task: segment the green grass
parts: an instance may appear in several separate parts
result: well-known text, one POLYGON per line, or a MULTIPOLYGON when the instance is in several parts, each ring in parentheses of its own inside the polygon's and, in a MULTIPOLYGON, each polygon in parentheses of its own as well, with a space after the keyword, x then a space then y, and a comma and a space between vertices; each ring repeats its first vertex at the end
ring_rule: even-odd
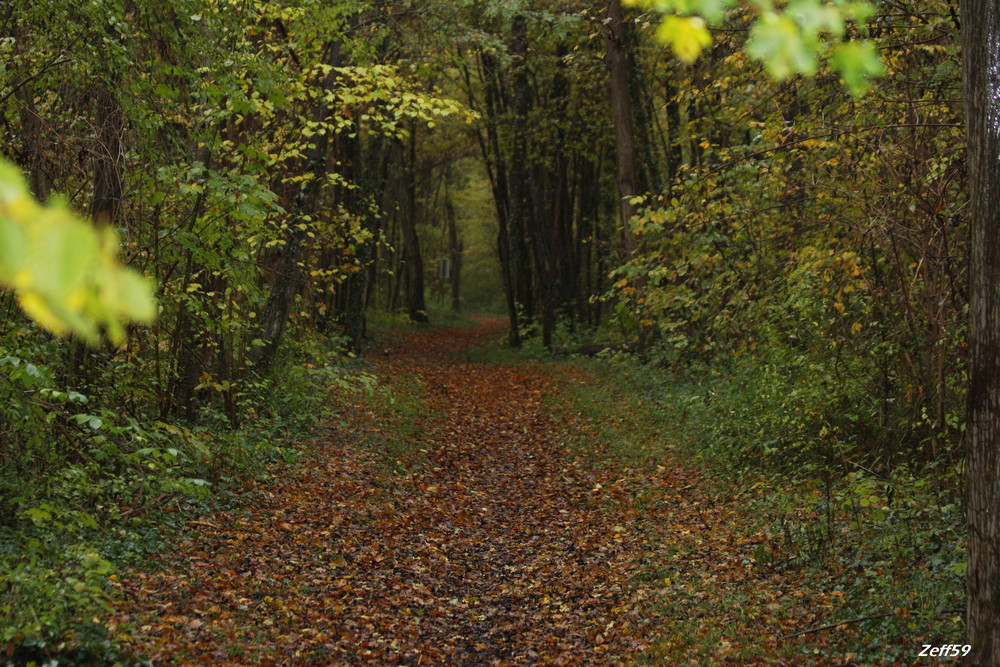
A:
POLYGON ((478 325, 470 318, 476 314, 456 312, 448 308, 429 307, 427 311, 429 322, 425 323, 413 322, 404 310, 393 312, 381 310, 371 310, 367 315, 368 330, 376 337, 392 335, 398 338, 411 331, 423 330, 429 327, 452 328, 470 328, 478 325))
POLYGON ((521 347, 515 348, 507 344, 507 332, 505 328, 502 339, 487 345, 467 350, 464 354, 466 360, 476 363, 484 363, 496 365, 515 365, 529 362, 544 361, 558 363, 556 358, 542 347, 539 339, 535 338, 525 341, 521 347))
POLYGON ((407 474, 422 469, 425 465, 423 451, 427 424, 435 418, 437 414, 427 405, 422 384, 415 374, 398 374, 393 376, 383 375, 376 390, 363 399, 371 421, 362 428, 354 430, 357 445, 374 455, 376 471, 382 478, 407 474))

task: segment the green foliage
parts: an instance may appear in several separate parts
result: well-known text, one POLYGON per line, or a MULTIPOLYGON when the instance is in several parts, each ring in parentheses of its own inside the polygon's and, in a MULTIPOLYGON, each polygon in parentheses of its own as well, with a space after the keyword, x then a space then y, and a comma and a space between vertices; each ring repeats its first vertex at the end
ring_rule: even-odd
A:
MULTIPOLYGON (((720 413, 736 417, 718 436, 741 459, 764 461, 780 470, 808 464, 818 469, 846 461, 889 468, 904 461, 955 461, 962 430, 964 370, 963 223, 958 211, 965 197, 960 175, 960 126, 953 100, 961 86, 954 65, 958 50, 938 29, 948 14, 943 11, 927 35, 944 41, 935 47, 901 51, 886 61, 894 72, 934 72, 930 78, 896 75, 860 109, 819 79, 794 86, 756 83, 741 67, 738 41, 723 45, 734 52, 732 67, 716 67, 711 87, 720 97, 716 102, 688 97, 683 87, 672 104, 700 107, 686 126, 699 150, 662 193, 645 198, 645 207, 631 223, 638 250, 634 261, 614 271, 613 299, 623 325, 633 320, 652 340, 651 359, 693 377, 729 378, 714 404, 720 413), (918 98, 926 122, 909 124, 901 107, 918 98), (837 132, 828 131, 831 118, 840 118, 837 132)), ((884 40, 910 28, 885 25, 884 40)))
POLYGON ((13 648, 13 655, 4 654, 17 664, 29 664, 30 659, 40 664, 88 664, 113 660, 116 652, 100 617, 109 609, 108 576, 114 572, 113 566, 89 544, 64 544, 47 536, 29 538, 16 552, 10 552, 8 543, 0 542, 0 639, 0 645, 13 648))
MULTIPOLYGON (((797 74, 812 76, 816 74, 821 56, 832 49, 829 66, 843 77, 845 86, 856 96, 864 94, 870 87, 870 78, 881 75, 884 68, 871 41, 848 41, 847 21, 852 22, 855 30, 863 34, 866 22, 874 13, 873 4, 861 1, 837 0, 831 4, 814 0, 794 0, 778 10, 770 0, 752 0, 748 5, 756 13, 745 48, 747 54, 762 62, 770 75, 780 81, 797 74)), ((671 47, 678 58, 688 64, 695 62, 703 49, 713 42, 704 19, 716 23, 721 22, 728 12, 740 4, 734 0, 625 0, 624 5, 650 7, 666 14, 657 31, 657 37, 671 47), (679 16, 684 14, 694 14, 700 16, 679 16)))
MULTIPOLYGON (((58 659, 61 664, 90 664, 96 656, 114 656, 108 629, 109 577, 119 565, 133 565, 163 547, 163 533, 170 527, 220 501, 247 476, 266 480, 276 465, 294 461, 299 453, 292 443, 308 436, 319 420, 330 417, 330 392, 370 392, 374 378, 354 368, 338 353, 343 340, 305 340, 287 348, 275 375, 247 384, 237 406, 245 424, 235 430, 225 414, 207 404, 194 423, 159 420, 149 414, 131 415, 115 409, 111 392, 91 394, 61 386, 51 365, 40 363, 62 344, 21 330, 6 339, 19 339, 20 347, 0 351, 0 456, 9 463, 0 472, 0 633, 0 645, 14 649, 17 659, 58 659)), ((116 386, 125 395, 140 391, 139 380, 131 377, 128 360, 119 359, 105 369, 107 375, 94 381, 99 386, 116 386)))

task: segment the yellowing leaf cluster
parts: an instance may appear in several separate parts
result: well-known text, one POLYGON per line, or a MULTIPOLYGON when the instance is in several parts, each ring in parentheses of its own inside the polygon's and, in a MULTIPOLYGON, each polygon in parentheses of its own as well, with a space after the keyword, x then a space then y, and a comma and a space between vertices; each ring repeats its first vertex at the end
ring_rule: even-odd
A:
POLYGON ((42 207, 31 195, 20 172, 12 165, 0 161, 0 284, 13 289, 23 310, 38 323, 56 335, 76 334, 89 342, 97 342, 102 329, 114 343, 124 338, 123 323, 152 321, 156 314, 152 283, 133 271, 121 266, 117 258, 117 238, 111 229, 98 230, 75 215, 62 203, 42 207))

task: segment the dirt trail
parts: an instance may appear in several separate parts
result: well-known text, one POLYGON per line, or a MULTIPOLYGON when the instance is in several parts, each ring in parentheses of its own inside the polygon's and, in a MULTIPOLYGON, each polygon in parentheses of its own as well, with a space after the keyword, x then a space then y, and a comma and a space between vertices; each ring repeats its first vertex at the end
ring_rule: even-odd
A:
MULTIPOLYGON (((615 479, 606 479, 567 452, 539 405, 553 380, 527 366, 509 367, 463 361, 458 352, 500 333, 500 322, 487 322, 472 330, 419 332, 380 363, 380 374, 416 373, 434 416, 424 424, 426 461, 421 471, 386 484, 365 462, 363 453, 335 433, 316 446, 304 472, 253 492, 254 506, 246 511, 211 516, 183 545, 179 563, 159 574, 129 578, 121 584, 130 598, 122 617, 140 625, 133 643, 160 663, 229 664, 330 664, 423 665, 616 664, 639 651, 636 602, 628 587, 638 546, 630 527, 636 518, 625 493, 615 493, 615 479)), ((354 428, 372 429, 374 424, 361 420, 354 428)))

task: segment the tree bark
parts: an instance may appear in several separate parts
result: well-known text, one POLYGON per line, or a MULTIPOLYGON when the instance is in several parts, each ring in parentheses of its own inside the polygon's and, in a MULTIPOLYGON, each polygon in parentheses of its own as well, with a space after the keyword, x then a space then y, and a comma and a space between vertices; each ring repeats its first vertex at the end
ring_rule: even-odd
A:
POLYGON ((970 362, 966 473, 966 505, 968 528, 967 616, 967 643, 973 647, 969 657, 973 664, 992 665, 1000 664, 1000 186, 995 175, 1000 164, 1000 4, 990 0, 961 0, 968 163, 971 211, 970 362))
POLYGON ((429 322, 425 300, 424 270, 419 238, 416 227, 418 214, 416 199, 416 146, 415 141, 416 127, 411 130, 405 162, 404 205, 401 218, 401 228, 403 240, 403 261, 406 280, 405 285, 405 297, 407 313, 411 321, 419 323, 429 322))
POLYGON ((463 249, 463 245, 459 237, 455 209, 448 190, 446 176, 445 187, 445 195, 444 204, 448 234, 450 266, 450 273, 448 277, 450 285, 451 309, 456 313, 461 311, 461 276, 463 249))
MULTIPOLYGON (((377 241, 381 227, 380 219, 366 200, 353 197, 349 208, 361 217, 368 238, 355 246, 355 258, 360 268, 345 279, 340 291, 342 295, 339 319, 351 349, 360 353, 366 330, 366 313, 374 282, 378 279, 372 267, 377 260, 377 241)), ((354 173, 351 180, 360 184, 356 191, 367 192, 385 192, 388 180, 388 140, 381 136, 373 136, 364 147, 357 137, 349 139, 351 148, 350 157, 354 173)), ((345 188, 344 197, 355 191, 345 188)))
POLYGON ((525 17, 519 14, 513 18, 510 48, 513 95, 513 134, 510 177, 511 186, 508 248, 511 280, 517 319, 523 314, 525 318, 530 320, 534 311, 531 290, 531 268, 529 264, 528 244, 526 238, 533 212, 528 170, 527 118, 531 102, 527 65, 527 23, 525 17))
MULTIPOLYGON (((510 222, 513 214, 512 191, 511 183, 513 170, 509 167, 500 141, 499 124, 508 107, 499 78, 499 66, 491 53, 484 51, 479 54, 479 70, 484 89, 484 116, 485 136, 480 132, 478 139, 491 186, 498 221, 497 246, 509 320, 508 344, 513 348, 521 345, 519 308, 517 303, 521 278, 513 268, 520 263, 518 246, 512 242, 513 236, 510 222)), ((471 82, 466 69, 466 80, 471 90, 471 82)))
POLYGON ((636 155, 633 114, 629 81, 629 69, 626 48, 626 35, 621 0, 609 0, 607 12, 608 21, 605 27, 606 53, 615 137, 619 208, 626 258, 632 258, 635 249, 629 221, 637 210, 631 199, 637 195, 636 155))
POLYGON ((96 83, 94 92, 96 128, 97 132, 93 152, 94 187, 90 213, 92 219, 99 225, 113 225, 119 216, 123 190, 121 162, 124 154, 124 142, 125 114, 116 96, 104 82, 96 83))

